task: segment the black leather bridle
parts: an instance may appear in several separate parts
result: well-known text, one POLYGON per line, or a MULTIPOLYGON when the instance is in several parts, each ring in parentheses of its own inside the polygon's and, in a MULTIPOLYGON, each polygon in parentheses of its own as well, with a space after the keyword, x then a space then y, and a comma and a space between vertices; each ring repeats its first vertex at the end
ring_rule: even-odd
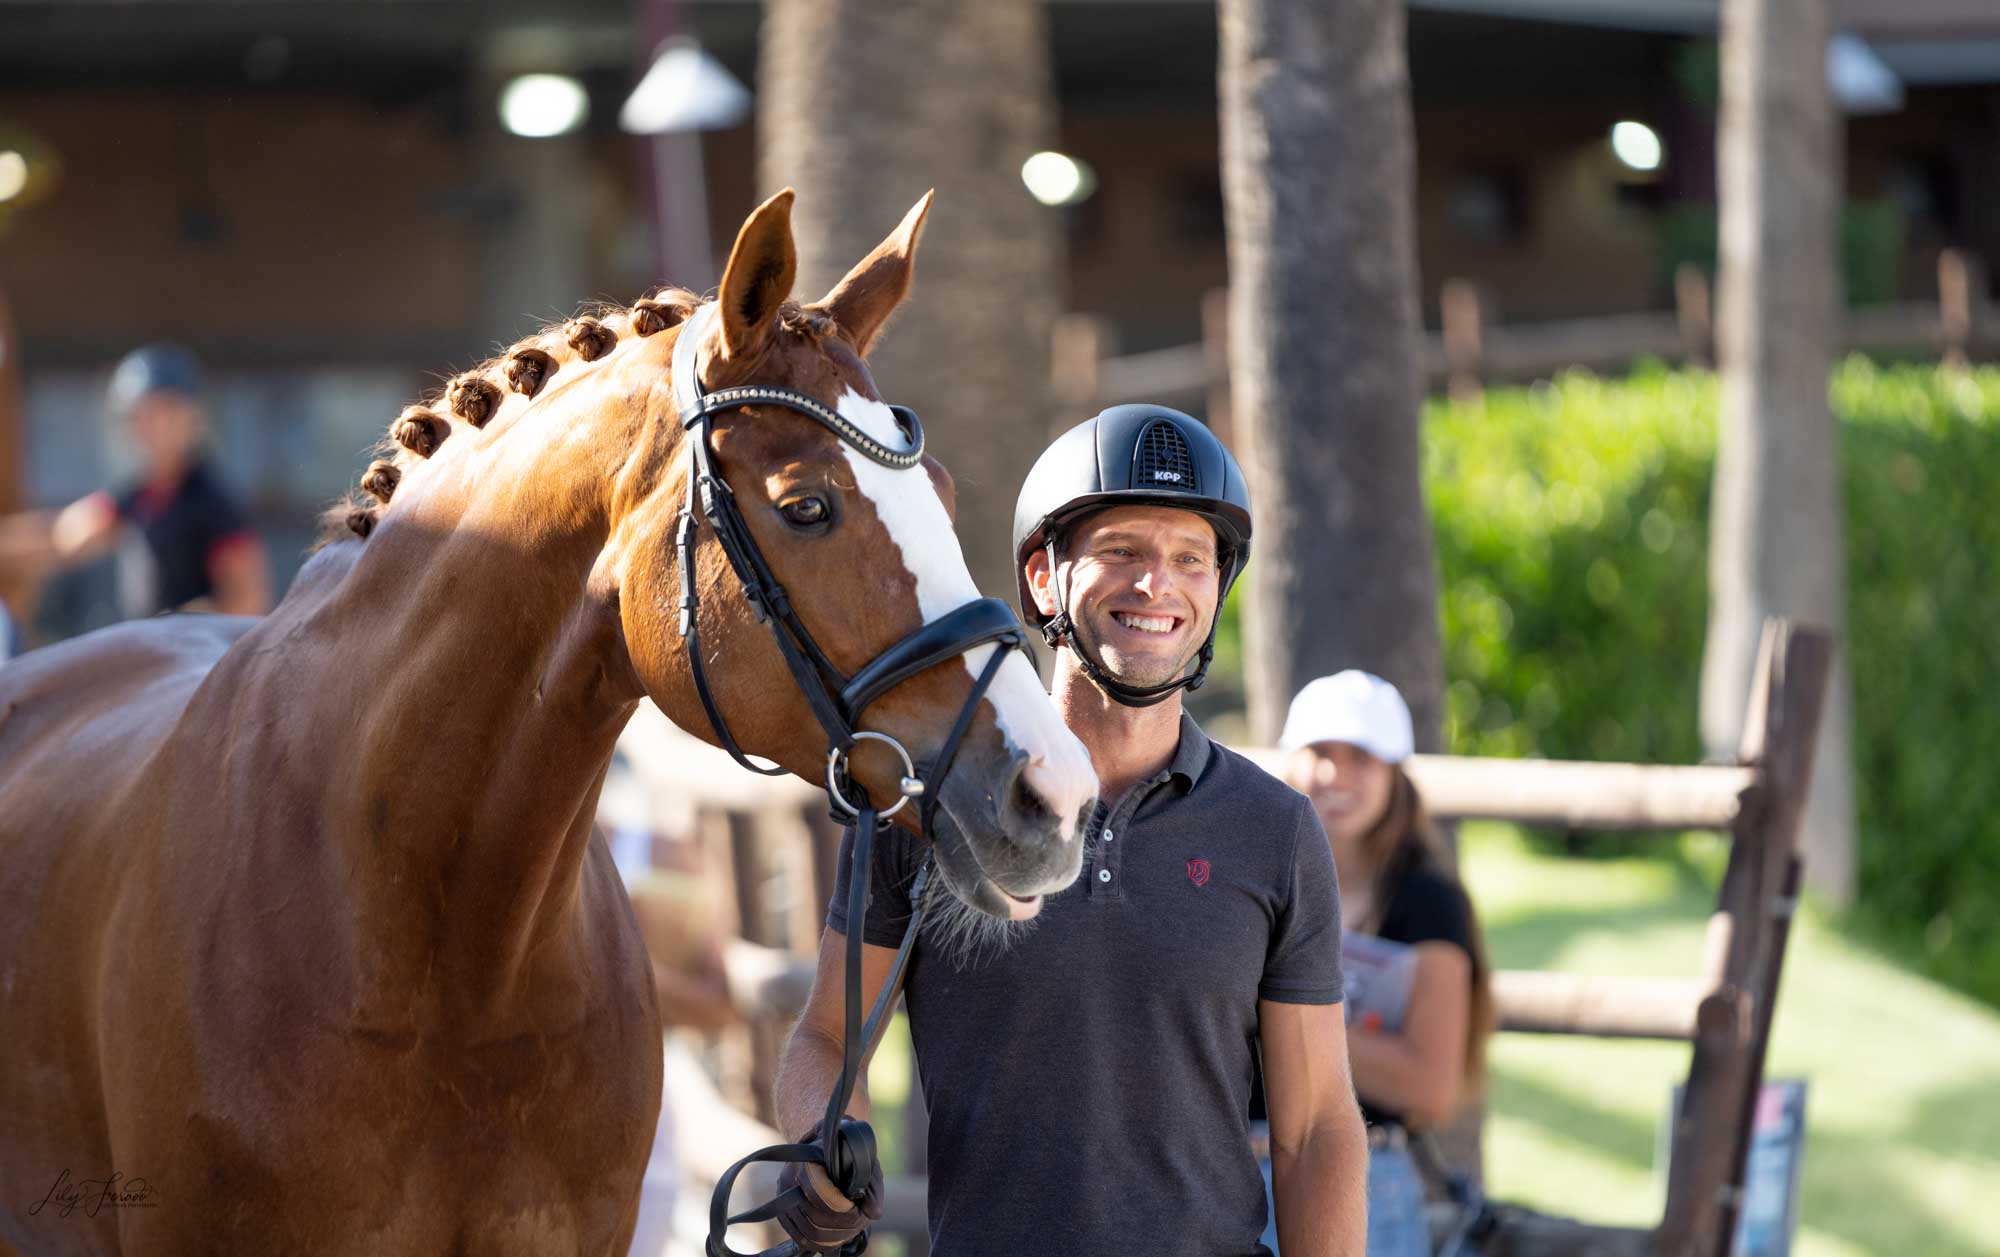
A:
MULTIPOLYGON (((926 859, 910 887, 911 918, 887 980, 864 1021, 860 1008, 861 958, 871 855, 878 824, 917 798, 920 830, 929 836, 940 790, 979 705, 1013 648, 1026 649, 1026 635, 1008 604, 992 598, 976 599, 916 629, 851 676, 844 675, 818 646, 759 550, 716 462, 712 441, 715 415, 748 405, 776 405, 812 418, 866 458, 894 469, 917 468, 925 443, 918 416, 906 407, 891 407, 906 440, 902 448, 889 447, 816 398, 788 388, 752 385, 707 392, 700 383, 695 355, 717 312, 711 303, 692 314, 679 333, 673 356, 672 385, 689 451, 689 493, 674 538, 680 573, 680 627, 698 697, 721 746, 744 768, 772 777, 788 770, 751 763, 729 730, 704 674, 693 555, 702 521, 711 528, 758 621, 769 626, 792 677, 829 739, 826 787, 835 815, 854 827, 847 905, 845 1040, 842 1071, 814 1140, 768 1146, 742 1158, 719 1180, 711 1202, 707 1257, 750 1257, 727 1247, 728 1225, 766 1221, 785 1211, 802 1185, 763 1205, 729 1216, 729 1196, 739 1174, 754 1162, 810 1162, 822 1165, 829 1179, 852 1199, 859 1199, 874 1172, 877 1140, 867 1122, 843 1117, 867 1050, 879 1034, 920 925, 931 865, 926 859), (989 643, 997 647, 979 674, 935 758, 921 768, 893 737, 857 727, 870 703, 903 681, 989 643), (859 741, 883 742, 902 759, 901 798, 881 812, 848 775, 848 756, 859 741)), ((754 1257, 785 1257, 800 1250, 789 1240, 754 1257)), ((857 1254, 866 1248, 865 1232, 841 1251, 857 1254)))

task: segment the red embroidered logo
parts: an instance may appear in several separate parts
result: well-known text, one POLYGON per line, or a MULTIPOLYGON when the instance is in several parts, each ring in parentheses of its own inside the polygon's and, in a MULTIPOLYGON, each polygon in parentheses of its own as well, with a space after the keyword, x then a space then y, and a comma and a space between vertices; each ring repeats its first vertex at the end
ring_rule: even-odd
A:
POLYGON ((1190 858, 1186 865, 1189 878, 1197 887, 1204 886, 1209 879, 1211 867, 1207 860, 1199 858, 1190 858))

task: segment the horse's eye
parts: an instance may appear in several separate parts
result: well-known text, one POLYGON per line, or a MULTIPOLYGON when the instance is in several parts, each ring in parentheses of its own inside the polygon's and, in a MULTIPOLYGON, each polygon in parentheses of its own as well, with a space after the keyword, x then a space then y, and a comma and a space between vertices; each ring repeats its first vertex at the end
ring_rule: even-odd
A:
POLYGON ((781 505, 780 510, 788 522, 797 527, 804 528, 816 527, 825 523, 829 515, 827 503, 821 498, 808 496, 793 499, 781 505))

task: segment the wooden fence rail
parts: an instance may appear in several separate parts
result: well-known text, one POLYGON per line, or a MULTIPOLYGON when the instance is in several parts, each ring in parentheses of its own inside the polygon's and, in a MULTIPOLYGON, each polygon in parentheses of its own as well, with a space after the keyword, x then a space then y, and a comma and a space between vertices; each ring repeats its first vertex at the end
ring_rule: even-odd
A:
MULTIPOLYGON (((1424 333, 1417 352, 1426 384, 1463 396, 1493 381, 1526 382, 1572 367, 1617 370, 1644 356, 1705 365, 1714 362, 1710 283, 1702 270, 1687 265, 1675 276, 1676 309, 1511 324, 1497 322, 1490 300, 1469 280, 1446 280, 1440 292, 1441 329, 1424 333)), ((1068 314, 1057 321, 1052 369, 1054 389, 1061 411, 1054 426, 1059 430, 1105 405, 1138 399, 1187 405, 1206 399, 1212 427, 1227 432, 1228 365, 1225 292, 1217 290, 1203 299, 1201 343, 1120 355, 1108 322, 1095 314, 1068 314)), ((1984 271, 1976 257, 1948 248, 1938 258, 1938 301, 1894 303, 1846 310, 1838 344, 1843 352, 1924 354, 1956 366, 2000 355, 2000 308, 1985 297, 1984 271)))

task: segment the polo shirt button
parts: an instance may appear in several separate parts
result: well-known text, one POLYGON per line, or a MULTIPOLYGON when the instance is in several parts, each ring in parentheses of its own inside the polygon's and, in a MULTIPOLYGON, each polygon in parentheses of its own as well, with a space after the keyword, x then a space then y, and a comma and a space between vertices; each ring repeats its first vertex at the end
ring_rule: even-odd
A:
POLYGON ((1108 882, 1112 879, 1112 874, 1110 870, 1106 869, 1099 871, 1098 878, 1101 882, 1108 882))
POLYGON ((1113 832, 1108 829, 1102 833, 1103 840, 1108 843, 1115 840, 1115 836, 1113 832))

